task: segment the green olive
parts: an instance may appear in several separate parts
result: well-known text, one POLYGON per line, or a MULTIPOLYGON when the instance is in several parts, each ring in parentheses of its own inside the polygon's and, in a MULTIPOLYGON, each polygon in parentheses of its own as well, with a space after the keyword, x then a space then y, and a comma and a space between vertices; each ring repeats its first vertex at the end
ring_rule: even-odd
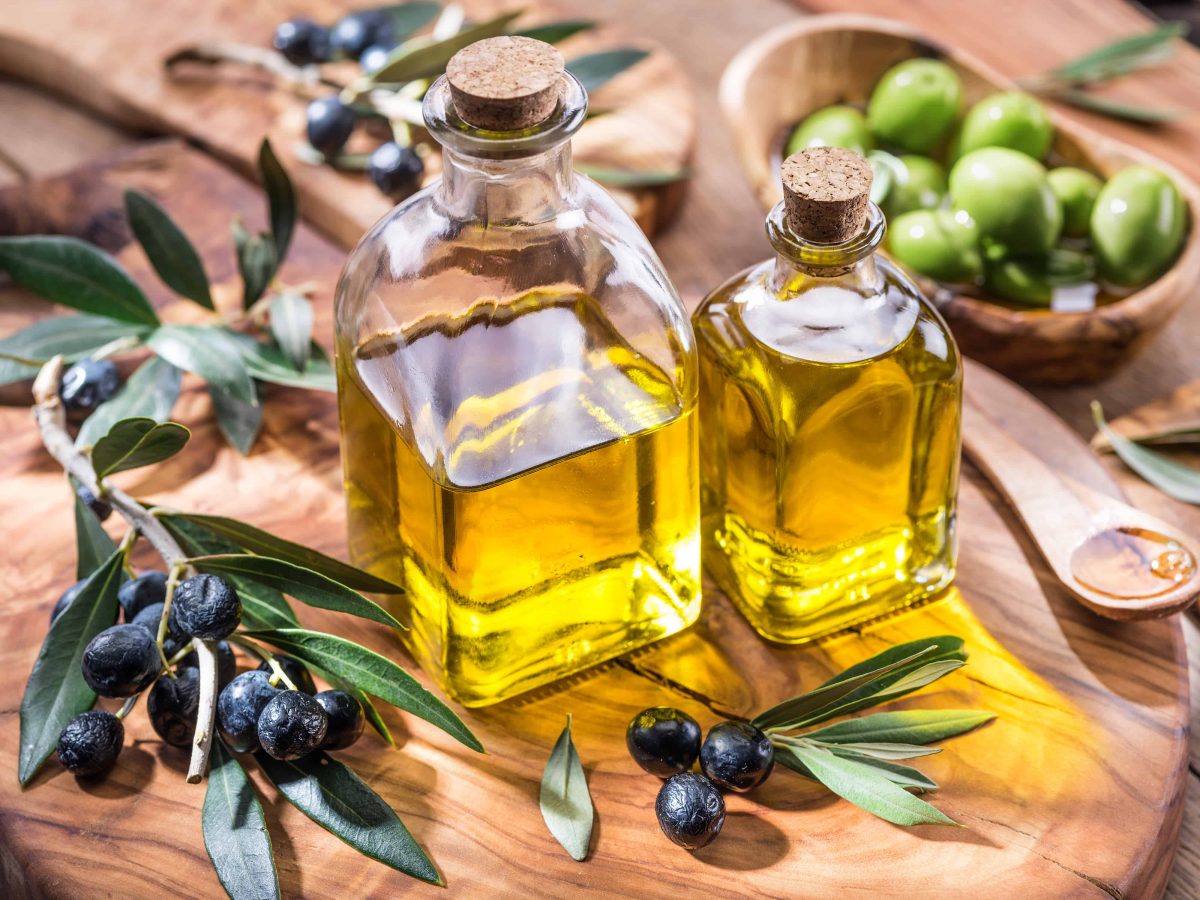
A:
POLYGON ((1030 254, 1045 253, 1056 243, 1062 230, 1063 211, 1048 183, 1044 167, 1028 156, 1012 149, 993 147, 980 149, 966 155, 955 164, 949 176, 949 192, 953 208, 965 210, 978 226, 981 236, 1002 245, 1012 252, 1030 254))
POLYGON ((971 281, 978 277, 982 269, 977 230, 966 214, 943 210, 922 209, 908 212, 896 218, 889 226, 888 245, 891 253, 900 262, 923 275, 942 282, 961 283, 971 281))
POLYGON ((1090 220, 1096 199, 1103 185, 1102 181, 1095 175, 1082 169, 1071 167, 1058 167, 1050 170, 1047 174, 1048 183, 1062 206, 1064 219, 1063 234, 1069 237, 1087 237, 1090 220))
POLYGON ((1102 276, 1110 283, 1130 287, 1146 284, 1163 274, 1172 264, 1179 253, 1184 240, 1188 216, 1186 204, 1178 188, 1170 178, 1158 170, 1142 165, 1135 165, 1124 169, 1111 178, 1100 191, 1091 214, 1090 233, 1102 276))
POLYGON ((812 113, 795 128, 787 144, 785 155, 789 156, 810 147, 827 146, 846 148, 864 155, 871 149, 872 143, 865 116, 857 109, 847 106, 829 106, 812 113))
POLYGON ((947 189, 945 172, 941 165, 928 157, 910 154, 897 157, 898 164, 892 167, 892 184, 885 201, 885 212, 890 220, 908 212, 919 209, 932 209, 940 206, 947 189))
POLYGON ((928 153, 946 134, 960 113, 962 102, 962 86, 958 74, 945 63, 935 60, 918 58, 903 61, 886 72, 874 89, 869 102, 867 116, 872 133, 879 140, 914 153, 928 153))
POLYGON ((985 147, 1006 147, 1023 153, 1040 161, 1048 150, 1053 138, 1053 128, 1046 109, 1039 101, 1025 93, 1013 91, 996 93, 982 99, 968 111, 955 142, 955 151, 960 156, 985 147))
POLYGON ((1095 278, 1095 264, 1091 257, 1079 251, 1063 248, 1052 248, 1046 255, 1030 259, 1004 258, 987 264, 984 282, 985 291, 993 296, 1032 306, 1050 307, 1056 290, 1062 287, 1090 282, 1095 278))

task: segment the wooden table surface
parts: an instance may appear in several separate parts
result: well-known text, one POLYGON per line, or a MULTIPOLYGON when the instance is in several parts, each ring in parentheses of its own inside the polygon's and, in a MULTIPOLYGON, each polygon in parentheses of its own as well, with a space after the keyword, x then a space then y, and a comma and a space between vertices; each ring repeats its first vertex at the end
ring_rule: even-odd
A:
MULTIPOLYGON (((729 137, 716 107, 716 84, 726 63, 750 38, 801 13, 783 0, 677 0, 668 4, 647 4, 642 0, 560 0, 560 6, 577 15, 630 21, 675 52, 694 78, 701 114, 695 181, 678 222, 655 243, 678 287, 690 305, 723 278, 766 255, 760 212, 738 169, 729 137)), ((1003 72, 1015 77, 1036 73, 1106 41, 1148 27, 1145 17, 1117 0, 1004 0, 967 4, 950 0, 805 0, 809 10, 867 12, 910 20, 933 38, 962 46, 1003 72)), ((103 150, 140 139, 26 87, 0 81, 0 111, 6 126, 0 134, 0 185, 62 171, 103 150)), ((1180 384, 1200 378, 1200 356, 1192 345, 1200 330, 1200 305, 1193 302, 1138 360, 1101 385, 1036 392, 1081 433, 1091 434, 1088 400, 1099 398, 1112 417, 1162 396, 1180 384)), ((1200 53, 1183 47, 1171 64, 1114 86, 1110 91, 1121 99, 1195 109, 1200 95, 1200 53)), ((1200 181, 1200 114, 1182 124, 1158 130, 1142 130, 1071 111, 1095 127, 1156 152, 1200 181)), ((1167 897, 1200 897, 1200 743, 1194 735, 1187 811, 1178 855, 1167 897)), ((1185 626, 1192 652, 1193 710, 1200 708, 1200 629, 1190 620, 1185 626)), ((1135 499, 1156 504, 1155 513, 1168 516, 1172 510, 1148 494, 1135 499)), ((288 4, 279 2, 280 18, 287 14, 288 4)))

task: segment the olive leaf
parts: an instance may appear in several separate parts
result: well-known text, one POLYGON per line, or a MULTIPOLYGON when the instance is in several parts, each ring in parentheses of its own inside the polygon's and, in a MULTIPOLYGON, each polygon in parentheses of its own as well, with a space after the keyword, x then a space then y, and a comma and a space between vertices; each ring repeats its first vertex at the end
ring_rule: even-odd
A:
MULTIPOLYGON (((242 624, 249 629, 264 629, 298 627, 300 622, 290 604, 281 592, 261 584, 233 575, 226 575, 237 591, 243 606, 242 624)), ((182 516, 175 517, 156 511, 159 519, 189 556, 198 556, 237 553, 241 548, 223 539, 202 526, 182 516)))
POLYGON ((156 516, 171 528, 178 523, 187 523, 200 528, 242 550, 290 562, 323 575, 355 590, 389 594, 403 593, 403 588, 308 547, 281 538, 239 520, 219 516, 160 510, 156 516))
POLYGON ((643 170, 619 169, 579 164, 575 166, 576 171, 602 183, 621 188, 634 188, 659 186, 686 180, 691 177, 691 170, 685 167, 671 170, 643 170))
POLYGON ((74 512, 77 552, 76 579, 82 580, 88 577, 99 568, 117 549, 116 545, 105 531, 96 515, 91 511, 78 494, 79 484, 71 478, 74 500, 74 512))
POLYGON ((259 148, 258 163, 260 174, 267 197, 274 261, 276 269, 286 257, 291 243, 297 217, 297 206, 295 192, 290 178, 275 154, 269 140, 264 138, 259 148))
POLYGON ((836 794, 865 810, 894 824, 908 826, 925 824, 956 825, 954 821, 926 802, 916 797, 902 786, 885 777, 874 767, 859 761, 842 757, 822 748, 799 745, 788 745, 782 749, 781 756, 793 755, 824 785, 836 794))
POLYGON ((275 345, 263 343, 251 339, 241 342, 244 361, 248 370, 256 379, 279 385, 331 392, 336 392, 336 377, 323 348, 314 342, 310 345, 309 354, 304 370, 300 372, 286 359, 281 349, 275 345))
POLYGON ((1105 420, 1102 406, 1094 400, 1091 407, 1096 426, 1108 441, 1112 449, 1125 464, 1142 478, 1176 500, 1193 504, 1200 504, 1200 471, 1170 458, 1160 452, 1141 445, 1123 436, 1111 428, 1105 420))
POLYGON ((280 897, 280 892, 270 836, 261 804, 242 766, 218 738, 212 745, 210 767, 202 814, 202 827, 206 851, 224 889, 232 900, 263 900, 280 897))
POLYGON ((1049 75, 1060 80, 1077 84, 1093 83, 1128 73, 1137 69, 1162 62, 1171 55, 1173 49, 1171 41, 1188 33, 1188 26, 1184 23, 1169 23, 1158 26, 1147 32, 1123 38, 1085 54, 1053 69, 1049 75))
MULTIPOLYGON (((879 775, 894 784, 920 792, 936 790, 939 785, 916 769, 899 763, 865 757, 856 757, 855 761, 872 769, 879 775)), ((782 750, 776 749, 775 759, 780 765, 815 781, 819 781, 812 771, 793 754, 786 749, 782 750)), ((838 757, 844 753, 835 745, 829 745, 824 748, 838 757)))
POLYGON ((161 357, 152 356, 141 365, 114 396, 95 409, 82 424, 75 443, 77 447, 91 446, 120 420, 131 418, 148 418, 162 423, 169 418, 179 395, 181 386, 181 374, 179 369, 161 357))
POLYGON ((569 715, 566 724, 549 757, 542 778, 539 797, 540 808, 545 822, 551 833, 574 860, 583 861, 588 853, 595 814, 583 769, 571 735, 571 719, 569 715))
POLYGON ((196 569, 210 574, 233 575, 280 591, 309 606, 350 614, 394 628, 403 628, 402 624, 372 601, 337 581, 317 572, 291 562, 262 555, 245 553, 212 555, 191 558, 190 562, 196 569))
POLYGON ((617 75, 649 56, 649 51, 632 48, 621 48, 593 53, 578 57, 567 62, 566 69, 577 78, 589 94, 597 90, 617 75))
POLYGON ((129 189, 124 192, 125 209, 131 229, 144 250, 152 266, 166 285, 179 294, 210 310, 214 309, 209 282, 199 255, 187 237, 159 204, 145 194, 129 189))
POLYGON ((117 594, 124 577, 124 552, 113 553, 89 578, 76 597, 53 623, 42 645, 26 685, 21 703, 18 776, 21 786, 27 785, 56 746, 59 735, 74 716, 92 708, 97 696, 82 678, 81 660, 84 649, 96 634, 115 623, 119 607, 117 594))
POLYGON ((307 367, 311 352, 313 328, 313 309, 308 299, 298 294, 283 292, 272 298, 270 305, 270 325, 271 331, 281 351, 297 372, 303 373, 307 367))
POLYGON ((560 42, 576 34, 596 28, 596 22, 587 20, 565 20, 510 32, 515 36, 526 37, 552 44, 560 42))
POLYGON ((208 389, 213 408, 216 415, 219 429, 229 444, 244 456, 248 456, 261 428, 264 411, 262 404, 248 404, 210 383, 208 389))
POLYGON ((864 686, 872 685, 879 679, 906 666, 921 657, 932 654, 936 647, 931 642, 903 657, 859 672, 844 672, 839 679, 799 696, 783 701, 755 717, 752 724, 762 729, 792 727, 849 696, 864 686))
POLYGON ((0 340, 0 386, 33 377, 43 363, 56 355, 62 355, 69 364, 115 341, 128 338, 140 339, 150 331, 150 327, 95 315, 67 315, 41 320, 0 340), (17 359, 28 360, 23 364, 17 359))
POLYGON ((522 14, 524 10, 516 10, 495 17, 479 24, 466 27, 453 36, 443 40, 420 44, 402 45, 392 52, 386 62, 365 80, 370 84, 406 83, 418 79, 436 76, 443 72, 448 61, 460 50, 477 41, 506 33, 507 27, 522 14))
POLYGON ((1190 115, 1190 111, 1178 108, 1158 107, 1120 102, 1111 98, 1099 96, 1075 89, 1063 89, 1043 92, 1048 97, 1082 109, 1112 118, 1143 124, 1162 124, 1178 120, 1190 115))
POLYGON ((169 458, 179 452, 186 444, 190 436, 188 429, 178 423, 172 422, 159 423, 149 418, 132 418, 117 421, 104 436, 98 440, 92 450, 91 457, 98 481, 112 474, 157 463, 169 458))
POLYGON ((269 234, 262 233, 250 235, 236 218, 231 225, 239 271, 243 284, 243 308, 248 309, 265 293, 277 269, 278 263, 274 242, 269 234))
POLYGON ((75 238, 59 236, 0 237, 0 269, 7 271, 15 283, 48 300, 86 312, 139 325, 158 325, 159 319, 142 291, 117 260, 95 247, 75 238))
POLYGON ((297 628, 249 631, 247 635, 272 645, 304 662, 341 678, 365 692, 428 721, 473 750, 483 752, 482 745, 455 713, 407 672, 390 660, 346 639, 323 633, 297 628))
POLYGON ((179 368, 197 375, 245 403, 253 404, 257 402, 256 392, 237 341, 223 328, 183 325, 165 325, 155 330, 148 339, 149 346, 160 356, 179 368))
POLYGON ((879 760, 894 761, 919 758, 940 753, 941 748, 905 743, 894 743, 846 742, 838 745, 839 754, 848 758, 857 758, 868 757, 879 760))
POLYGON ((409 2, 380 7, 376 11, 388 17, 389 27, 389 34, 392 41, 398 44, 427 24, 437 16, 441 8, 440 4, 432 2, 409 2))
POLYGON ((972 710, 939 710, 907 710, 874 714, 844 721, 805 733, 805 738, 819 740, 825 743, 880 742, 904 742, 916 744, 925 744, 962 734, 993 720, 996 714, 972 710))
POLYGON ((277 760, 259 750, 254 757, 267 777, 287 800, 314 822, 366 856, 413 877, 437 885, 442 885, 443 881, 436 867, 390 806, 349 768, 321 751, 290 761, 277 760))

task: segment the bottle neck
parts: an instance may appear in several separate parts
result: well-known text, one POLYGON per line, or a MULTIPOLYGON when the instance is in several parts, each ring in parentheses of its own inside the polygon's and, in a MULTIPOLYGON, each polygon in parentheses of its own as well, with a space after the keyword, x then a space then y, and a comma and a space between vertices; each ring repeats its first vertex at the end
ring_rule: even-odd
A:
POLYGON ((462 220, 469 219, 491 224, 533 223, 554 219, 568 203, 573 176, 570 140, 563 141, 546 149, 529 155, 505 158, 487 158, 461 152, 446 145, 443 149, 443 171, 439 197, 451 217, 462 220))
POLYGON ((874 255, 886 232, 886 221, 876 204, 870 204, 867 221, 863 231, 846 241, 838 244, 821 244, 809 241, 788 226, 782 201, 772 210, 767 219, 767 234, 777 254, 770 278, 770 288, 782 299, 800 294, 814 286, 841 287, 864 295, 877 293, 884 288, 883 279, 874 255))

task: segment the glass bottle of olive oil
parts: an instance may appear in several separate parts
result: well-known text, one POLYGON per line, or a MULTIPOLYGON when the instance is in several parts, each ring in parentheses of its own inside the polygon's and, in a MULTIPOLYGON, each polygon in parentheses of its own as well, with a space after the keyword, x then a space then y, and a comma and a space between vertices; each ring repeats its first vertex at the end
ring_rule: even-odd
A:
POLYGON ((788 158, 781 167, 785 198, 769 215, 766 226, 776 257, 740 273, 711 294, 693 316, 701 359, 701 475, 705 565, 762 636, 781 642, 805 642, 908 606, 932 595, 951 581, 955 566, 955 510, 960 453, 961 365, 954 341, 943 320, 908 278, 875 252, 886 230, 882 213, 868 198, 872 170, 862 158, 846 150, 819 147, 788 158))
POLYGON ((395 613, 412 628, 402 636, 422 666, 464 705, 485 705, 565 676, 685 628, 699 615, 699 515, 696 405, 698 381, 695 341, 685 312, 647 240, 607 193, 572 171, 569 139, 586 118, 586 94, 551 46, 525 38, 498 38, 474 44, 459 54, 425 96, 423 111, 428 128, 443 147, 443 180, 402 203, 370 231, 351 255, 338 288, 336 315, 339 400, 351 554, 356 564, 406 587, 395 613))

